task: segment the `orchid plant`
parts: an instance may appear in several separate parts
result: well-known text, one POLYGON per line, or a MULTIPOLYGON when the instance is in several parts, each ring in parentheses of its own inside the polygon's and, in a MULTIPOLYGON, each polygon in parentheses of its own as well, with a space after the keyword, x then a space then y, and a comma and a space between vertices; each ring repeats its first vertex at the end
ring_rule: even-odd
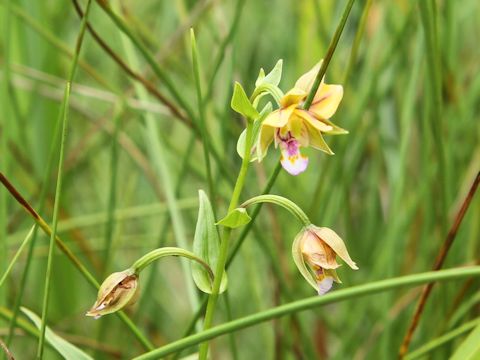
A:
MULTIPOLYGON (((238 205, 249 163, 253 161, 262 161, 267 155, 268 148, 272 144, 281 151, 281 165, 290 175, 297 175, 307 170, 308 158, 300 152, 300 148, 310 146, 332 156, 332 151, 325 141, 322 135, 337 135, 349 133, 330 120, 337 110, 343 95, 342 85, 329 85, 317 79, 322 65, 322 60, 298 79, 292 89, 284 93, 279 87, 283 64, 281 59, 267 75, 262 68, 255 83, 255 88, 250 98, 239 83, 235 84, 231 105, 232 109, 246 118, 246 127, 238 139, 237 150, 242 159, 242 166, 234 188, 227 215, 217 222, 210 201, 203 191, 199 192, 199 212, 193 245, 193 252, 178 248, 162 248, 154 250, 138 260, 127 270, 111 274, 101 286, 95 303, 86 315, 96 318, 119 310, 133 303, 138 295, 138 284, 140 271, 154 260, 167 255, 182 256, 194 261, 192 275, 197 287, 210 295, 205 316, 204 328, 210 327, 217 296, 227 288, 227 280, 225 269, 230 235, 233 230, 249 223, 251 218, 246 209, 249 205, 267 202, 282 206, 299 219, 303 226, 292 244, 292 254, 294 262, 301 274, 319 295, 323 295, 331 289, 334 282, 341 283, 335 270, 340 266, 335 259, 338 255, 351 269, 358 270, 357 266, 351 258, 341 237, 332 229, 314 226, 304 212, 292 200, 276 195, 262 195, 254 197, 238 205), (218 231, 219 226, 224 228, 221 240, 218 231), (265 96, 270 96, 270 101, 261 101, 265 96)), ((201 345, 200 358, 205 359, 209 348, 201 345)))

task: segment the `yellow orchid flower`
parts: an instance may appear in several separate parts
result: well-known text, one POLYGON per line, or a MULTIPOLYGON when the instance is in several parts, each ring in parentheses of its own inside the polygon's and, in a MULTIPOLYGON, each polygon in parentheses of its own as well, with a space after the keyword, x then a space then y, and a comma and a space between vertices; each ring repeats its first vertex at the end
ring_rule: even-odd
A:
POLYGON ((286 171, 293 175, 297 175, 306 170, 308 163, 308 158, 300 153, 300 147, 310 146, 332 155, 333 153, 324 140, 321 134, 347 134, 347 131, 335 125, 328 120, 334 115, 343 96, 343 87, 339 85, 328 85, 324 83, 323 79, 308 110, 302 108, 303 103, 306 99, 321 65, 321 61, 308 72, 300 77, 295 84, 294 88, 287 92, 280 100, 280 108, 268 115, 261 125, 257 146, 257 156, 260 161, 265 155, 270 144, 274 141, 276 147, 280 147, 282 155, 281 164, 286 171))
POLYGON ((312 286, 317 289, 319 295, 323 295, 331 289, 334 281, 338 283, 341 282, 336 273, 336 269, 341 265, 336 262, 336 256, 338 256, 350 267, 355 270, 359 270, 356 264, 350 257, 343 241, 332 229, 325 227, 319 227, 311 225, 306 227, 297 235, 292 246, 292 253, 294 261, 301 273, 312 286))

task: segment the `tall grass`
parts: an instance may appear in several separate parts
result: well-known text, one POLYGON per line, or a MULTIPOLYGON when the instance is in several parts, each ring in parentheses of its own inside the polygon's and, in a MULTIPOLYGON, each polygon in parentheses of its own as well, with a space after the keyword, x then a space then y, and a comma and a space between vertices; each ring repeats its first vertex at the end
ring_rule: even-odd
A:
MULTIPOLYGON (((53 230, 51 240, 62 251, 54 251, 41 227, 26 239, 34 221, 3 186, 0 190, 0 280, 13 258, 13 267, 0 288, 0 339, 17 358, 33 358, 37 350, 44 359, 62 358, 20 311, 21 305, 44 317, 47 327, 96 358, 154 358, 160 354, 180 357, 198 352, 198 344, 208 340, 212 359, 286 358, 373 359, 396 358, 417 304, 421 285, 434 279, 453 280, 436 284, 428 298, 409 347, 412 356, 426 352, 433 359, 448 359, 478 322, 478 267, 463 269, 466 265, 478 265, 480 250, 480 196, 474 196, 444 261, 448 272, 428 273, 480 168, 480 91, 478 34, 480 30, 480 7, 477 1, 355 1, 326 70, 326 83, 343 84, 344 98, 332 121, 349 131, 347 136, 325 137, 335 157, 306 148, 310 161, 307 171, 294 178, 278 167, 278 151, 272 148, 263 162, 250 164, 239 203, 264 191, 289 197, 302 207, 315 225, 333 227, 345 241, 360 271, 337 270, 343 281, 325 297, 309 298, 315 294, 297 271, 291 257, 291 244, 301 226, 286 211, 267 205, 248 211, 255 221, 231 233, 227 265, 229 286, 212 311, 212 329, 201 331, 207 297, 195 289, 187 263, 165 260, 142 272, 140 300, 119 317, 107 316, 95 321, 83 315, 96 298, 95 286, 109 273, 123 269, 145 253, 160 246, 180 246, 191 250, 196 221, 198 188, 208 192, 218 220, 226 214, 241 162, 235 144, 246 123, 229 106, 235 80, 251 94, 260 67, 269 70, 283 58, 282 90, 288 90, 300 76, 326 55, 348 1, 159 1, 93 2, 81 51, 75 48, 82 21, 70 2, 50 1, 0 0, 0 171, 53 230), (68 112, 65 148, 60 149, 61 128, 57 119, 64 103, 68 112), (62 93, 78 55, 78 67, 67 103, 62 93), (194 29, 196 44, 192 53, 190 27, 194 29), (49 295, 46 307, 42 297, 47 287, 49 295), (63 185, 55 191, 59 174, 63 185)), ((84 13, 87 1, 77 2, 84 13)))

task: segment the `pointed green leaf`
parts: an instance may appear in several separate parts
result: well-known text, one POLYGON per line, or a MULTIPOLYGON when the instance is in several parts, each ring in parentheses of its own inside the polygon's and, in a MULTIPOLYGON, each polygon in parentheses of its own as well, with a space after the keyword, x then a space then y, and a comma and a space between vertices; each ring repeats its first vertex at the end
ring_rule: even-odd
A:
POLYGON ((261 82, 262 84, 266 83, 271 84, 277 87, 280 82, 282 74, 282 70, 283 60, 281 59, 277 61, 277 62, 273 69, 263 78, 261 82))
POLYGON ((259 74, 256 80, 255 85, 257 88, 261 83, 262 85, 263 80, 265 77, 265 72, 263 68, 260 68, 259 74))
POLYGON ((258 111, 254 108, 244 90, 242 86, 236 81, 233 94, 231 104, 232 109, 241 114, 247 118, 252 120, 256 119, 259 115, 258 111))
MULTIPOLYGON (((46 327, 45 332, 45 336, 48 343, 62 356, 66 359, 73 360, 93 360, 93 358, 84 352, 80 349, 59 336, 48 327, 46 327)), ((39 329, 41 328, 41 320, 39 316, 25 307, 21 307, 22 312, 33 322, 35 326, 39 329)))
POLYGON ((251 218, 247 212, 245 208, 236 208, 228 214, 222 219, 218 222, 217 221, 217 225, 220 225, 225 226, 231 228, 235 228, 248 224, 251 220, 251 218))
MULTIPOLYGON (((215 223, 214 216, 210 202, 204 191, 199 190, 199 210, 193 245, 193 253, 207 263, 215 273, 220 249, 220 241, 215 223)), ((196 263, 192 263, 192 276, 198 288, 202 291, 207 293, 211 293, 213 284, 209 275, 205 268, 196 263)), ((220 288, 220 294, 227 288, 227 277, 224 271, 220 288)))

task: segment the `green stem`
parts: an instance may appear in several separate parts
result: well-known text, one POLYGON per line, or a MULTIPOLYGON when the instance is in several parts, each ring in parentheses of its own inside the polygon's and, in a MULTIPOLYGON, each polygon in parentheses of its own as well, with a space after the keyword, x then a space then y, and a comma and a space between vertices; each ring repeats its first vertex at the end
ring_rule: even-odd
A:
POLYGON ((406 286, 416 286, 436 281, 445 281, 471 277, 474 276, 480 276, 480 266, 453 269, 421 273, 377 281, 332 292, 320 297, 316 296, 292 302, 257 313, 240 318, 176 341, 150 352, 146 353, 134 358, 133 360, 146 360, 162 358, 170 354, 219 336, 236 331, 280 317, 328 304, 356 298, 362 296, 374 294, 399 288, 406 286))
MULTIPOLYGON (((345 8, 341 19, 339 24, 336 29, 334 36, 331 41, 325 57, 315 79, 312 89, 318 89, 319 86, 325 74, 331 59, 334 53, 340 37, 342 33, 347 20, 351 9, 355 0, 349 0, 349 1, 345 8)), ((304 104, 304 109, 308 109, 311 105, 313 101, 316 91, 310 91, 310 92, 304 104)))
MULTIPOLYGON (((222 278, 224 271, 227 258, 230 238, 232 229, 228 228, 225 228, 220 246, 220 251, 216 269, 215 270, 215 277, 212 292, 208 299, 204 323, 204 331, 210 328, 212 324, 215 307, 217 301, 222 278)), ((228 213, 237 207, 240 195, 244 185, 250 159, 252 140, 252 130, 253 124, 251 121, 247 121, 245 152, 237 179, 230 202, 228 210, 228 213)), ((201 360, 205 360, 208 353, 208 342, 207 342, 200 345, 199 358, 201 360)))
POLYGON ((180 256, 197 262, 206 269, 212 279, 214 279, 214 275, 209 265, 193 253, 184 249, 176 247, 163 247, 149 252, 134 262, 134 263, 130 268, 138 275, 145 267, 149 265, 153 262, 163 257, 168 256, 180 256))
MULTIPOLYGON (((201 135, 205 162, 206 168, 206 173, 209 190, 209 196, 212 201, 215 201, 215 193, 213 183, 209 152, 209 142, 207 128, 205 121, 205 105, 202 99, 201 83, 200 72, 200 67, 199 63, 198 54, 194 31, 192 28, 190 32, 191 38, 191 45, 193 73, 194 73, 196 89, 198 108, 198 114, 199 126, 201 135)), ((215 209, 212 210, 215 212, 215 209)))
POLYGON ((14 256, 7 267, 4 273, 0 279, 0 288, 1 288, 5 280, 8 276, 12 269, 14 265, 23 251, 26 245, 29 243, 33 236, 34 232, 36 229, 36 225, 34 225, 30 230, 14 256))
POLYGON ((71 91, 71 87, 75 76, 84 36, 86 28, 86 25, 92 2, 91 0, 88 0, 85 11, 85 15, 81 23, 80 29, 76 43, 75 51, 68 78, 65 88, 64 96, 60 112, 60 118, 62 118, 62 135, 61 139, 58 170, 53 215, 52 233, 50 237, 46 273, 46 277, 44 287, 44 294, 42 306, 42 312, 40 334, 37 351, 37 359, 41 360, 43 356, 45 341, 45 333, 48 310, 51 278, 53 271, 53 261, 55 245, 55 240, 57 231, 59 208, 61 197, 63 174, 63 167, 66 138, 68 126, 68 119, 69 99, 71 91))
POLYGON ((268 194, 264 195, 260 195, 252 198, 244 202, 240 207, 246 207, 250 205, 262 203, 272 203, 280 206, 288 210, 292 214, 297 217, 302 224, 306 226, 312 224, 308 217, 300 207, 292 201, 284 197, 276 195, 268 194))

